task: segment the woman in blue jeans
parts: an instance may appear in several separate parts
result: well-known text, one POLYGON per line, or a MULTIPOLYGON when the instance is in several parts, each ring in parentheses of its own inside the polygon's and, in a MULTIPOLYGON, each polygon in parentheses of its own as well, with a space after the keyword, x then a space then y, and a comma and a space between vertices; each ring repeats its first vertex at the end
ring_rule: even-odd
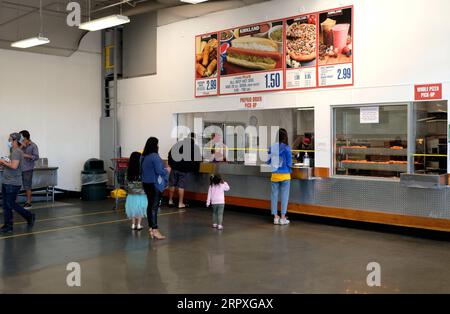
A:
POLYGON ((0 232, 4 233, 13 232, 13 210, 20 214, 27 222, 29 227, 33 227, 35 220, 35 214, 28 211, 15 202, 22 185, 22 175, 23 153, 20 147, 24 137, 18 133, 13 133, 9 135, 8 146, 11 151, 10 160, 0 159, 0 166, 3 166, 2 191, 4 218, 4 225, 0 228, 0 232))
POLYGON ((159 148, 158 145, 158 139, 154 137, 150 137, 147 141, 142 156, 142 168, 141 166, 142 174, 142 181, 144 190, 147 196, 148 203, 147 212, 147 216, 149 227, 149 235, 154 238, 161 240, 166 238, 159 231, 157 221, 158 210, 163 191, 167 184, 169 171, 164 168, 164 163, 158 153, 159 148))
POLYGON ((291 149, 288 143, 288 135, 285 129, 281 128, 278 133, 278 142, 272 145, 269 150, 269 158, 268 163, 272 166, 271 187, 271 211, 274 216, 274 224, 279 225, 286 225, 290 223, 286 216, 289 197, 291 175, 292 158, 291 149), (278 214, 278 204, 279 194, 281 197, 281 220, 278 214))

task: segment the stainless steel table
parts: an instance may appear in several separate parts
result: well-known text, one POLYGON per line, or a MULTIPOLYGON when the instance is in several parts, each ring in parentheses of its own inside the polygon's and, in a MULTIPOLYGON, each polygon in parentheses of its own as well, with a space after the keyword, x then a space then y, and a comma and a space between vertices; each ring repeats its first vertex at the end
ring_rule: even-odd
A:
MULTIPOLYGON (((58 167, 39 167, 34 169, 32 185, 32 189, 35 190, 45 189, 46 192, 46 196, 47 202, 50 194, 53 202, 54 202, 55 187, 57 186, 57 173, 58 167)), ((0 184, 2 183, 3 173, 3 169, 0 169, 0 184)))

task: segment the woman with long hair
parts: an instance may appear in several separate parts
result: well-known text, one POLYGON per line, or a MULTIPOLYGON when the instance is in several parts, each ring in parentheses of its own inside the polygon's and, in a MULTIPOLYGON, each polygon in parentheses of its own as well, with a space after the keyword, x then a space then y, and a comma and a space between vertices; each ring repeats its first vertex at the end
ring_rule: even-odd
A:
POLYGON ((268 163, 272 166, 271 187, 271 211, 274 218, 274 224, 279 225, 285 225, 289 224, 289 220, 286 217, 288 203, 289 199, 290 183, 291 178, 292 156, 291 149, 288 143, 288 134, 285 129, 281 128, 278 133, 278 141, 271 146, 269 150, 269 158, 268 163), (281 220, 278 214, 278 204, 279 194, 281 197, 281 220))
POLYGON ((147 211, 147 216, 149 228, 149 234, 152 238, 161 239, 166 239, 159 231, 157 221, 158 208, 162 195, 162 193, 167 184, 169 171, 164 168, 164 163, 158 153, 159 148, 158 146, 159 140, 154 137, 150 137, 147 141, 142 156, 142 177, 143 187, 146 194, 148 202, 147 211))
POLYGON ((143 189, 141 181, 141 153, 137 152, 133 152, 130 156, 128 165, 127 174, 127 195, 125 207, 127 216, 129 218, 132 220, 132 230, 137 230, 139 231, 143 229, 141 222, 143 217, 146 217, 146 213, 148 205, 148 203, 145 191, 143 189))

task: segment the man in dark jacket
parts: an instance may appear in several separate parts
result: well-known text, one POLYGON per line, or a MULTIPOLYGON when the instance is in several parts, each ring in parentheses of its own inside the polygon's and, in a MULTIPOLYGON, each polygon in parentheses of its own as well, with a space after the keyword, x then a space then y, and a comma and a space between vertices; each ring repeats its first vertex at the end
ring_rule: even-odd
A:
POLYGON ((178 208, 185 208, 184 199, 184 191, 186 187, 186 181, 189 173, 194 173, 199 171, 200 163, 202 159, 200 149, 195 143, 195 134, 191 133, 188 137, 176 143, 169 152, 168 159, 169 166, 172 168, 169 178, 169 206, 174 206, 173 197, 175 192, 175 188, 178 188, 179 199, 178 202, 178 208))

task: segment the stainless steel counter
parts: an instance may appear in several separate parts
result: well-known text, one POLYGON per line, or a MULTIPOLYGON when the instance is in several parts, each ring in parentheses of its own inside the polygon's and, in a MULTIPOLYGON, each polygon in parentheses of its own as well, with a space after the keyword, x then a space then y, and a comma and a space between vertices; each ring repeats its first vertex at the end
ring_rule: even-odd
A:
MULTIPOLYGON (((52 197, 52 201, 54 201, 54 189, 57 185, 57 175, 58 167, 39 167, 34 169, 32 185, 32 189, 35 190, 45 189, 47 198, 50 196, 52 197)), ((3 173, 3 169, 0 169, 0 184, 2 183, 3 173)))

